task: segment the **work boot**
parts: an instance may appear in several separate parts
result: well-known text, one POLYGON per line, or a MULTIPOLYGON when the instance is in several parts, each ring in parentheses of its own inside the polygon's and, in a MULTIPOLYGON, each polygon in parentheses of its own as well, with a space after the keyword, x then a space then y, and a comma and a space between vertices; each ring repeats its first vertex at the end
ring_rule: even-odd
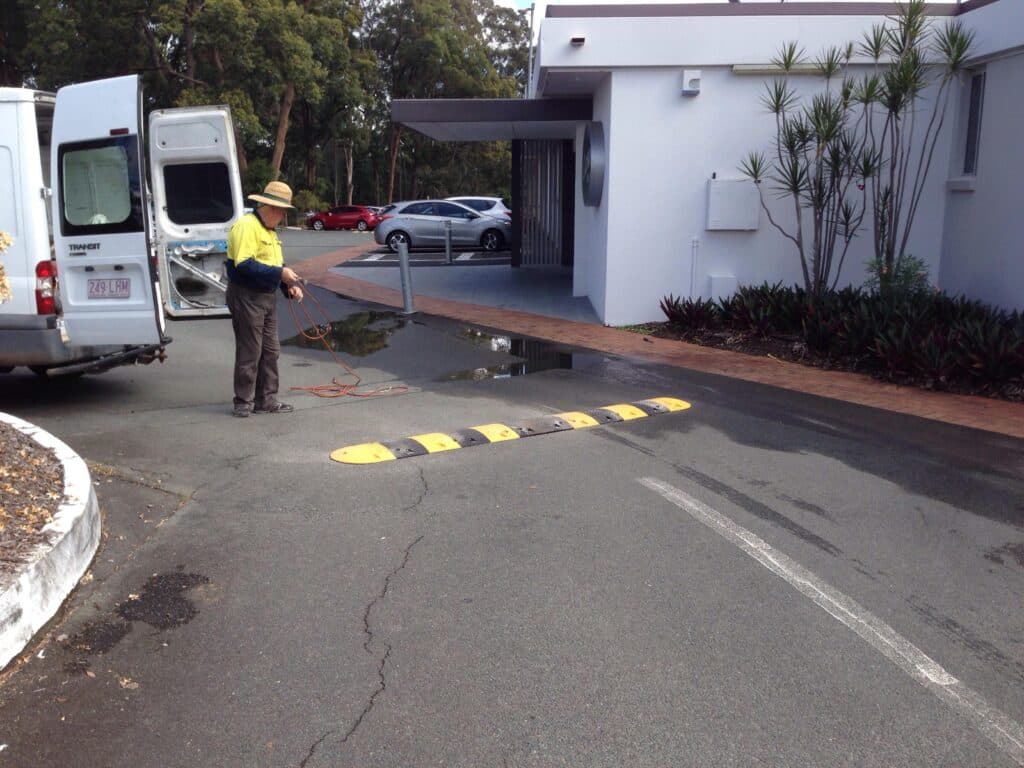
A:
POLYGON ((240 418, 244 418, 248 417, 250 413, 249 408, 245 405, 235 405, 233 409, 232 416, 240 418))
POLYGON ((270 414, 286 413, 290 413, 294 411, 294 409, 291 405, 279 402, 276 402, 269 405, 254 408, 252 412, 259 414, 272 413, 270 414))

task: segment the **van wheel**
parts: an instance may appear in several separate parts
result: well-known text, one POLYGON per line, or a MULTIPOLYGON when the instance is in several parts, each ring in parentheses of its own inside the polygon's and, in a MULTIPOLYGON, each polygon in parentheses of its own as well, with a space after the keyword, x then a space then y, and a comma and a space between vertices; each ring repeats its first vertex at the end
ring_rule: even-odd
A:
POLYGON ((357 223, 357 227, 358 231, 363 232, 367 230, 368 226, 367 222, 363 220, 359 220, 357 223))
POLYGON ((396 230, 388 235, 386 239, 386 246, 393 252, 397 252, 400 244, 404 243, 411 248, 411 242, 409 236, 404 231, 396 230))
POLYGON ((481 239, 481 244, 485 251, 496 251, 501 249, 504 244, 504 237, 498 230, 487 230, 483 235, 481 239))

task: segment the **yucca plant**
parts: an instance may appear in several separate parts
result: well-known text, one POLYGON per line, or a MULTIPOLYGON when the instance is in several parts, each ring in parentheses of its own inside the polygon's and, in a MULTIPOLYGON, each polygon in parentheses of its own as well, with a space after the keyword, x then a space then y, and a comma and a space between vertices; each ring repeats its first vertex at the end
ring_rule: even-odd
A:
POLYGON ((825 82, 826 90, 802 104, 787 78, 806 59, 803 51, 796 43, 787 43, 772 62, 782 70, 782 77, 767 84, 761 103, 775 116, 776 133, 772 153, 752 152, 741 162, 740 170, 758 185, 762 207, 771 225, 795 245, 800 260, 805 292, 816 297, 835 287, 849 246, 861 225, 867 208, 863 182, 865 174, 874 173, 872 159, 863 153, 863 139, 857 134, 853 115, 855 84, 844 79, 836 90, 831 85, 854 52, 852 47, 826 49, 814 63, 825 82), (788 226, 778 220, 765 200, 764 183, 773 195, 792 201, 794 222, 788 226))
POLYGON ((909 0, 886 25, 875 25, 864 37, 857 50, 875 61, 875 71, 863 79, 857 89, 858 100, 864 105, 866 118, 862 125, 866 152, 880 171, 867 178, 871 201, 875 259, 869 266, 882 292, 900 291, 902 285, 898 279, 900 265, 906 262, 909 236, 920 205, 936 147, 956 84, 970 56, 974 35, 959 19, 948 19, 940 25, 927 15, 925 0, 909 0), (919 104, 929 89, 934 89, 930 113, 921 109, 919 104))

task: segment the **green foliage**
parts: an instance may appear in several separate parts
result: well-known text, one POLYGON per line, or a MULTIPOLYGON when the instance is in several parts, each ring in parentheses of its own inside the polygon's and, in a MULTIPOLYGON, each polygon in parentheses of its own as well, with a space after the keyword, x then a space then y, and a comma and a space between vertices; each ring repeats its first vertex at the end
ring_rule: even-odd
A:
POLYGON ((962 297, 952 297, 933 291, 903 292, 870 292, 851 287, 814 296, 798 286, 765 285, 745 286, 717 303, 666 296, 660 306, 671 323, 686 330, 715 327, 762 337, 799 333, 809 352, 821 359, 841 361, 857 369, 896 381, 909 381, 940 389, 963 386, 995 392, 1008 385, 1024 383, 1024 318, 1017 312, 1010 314, 962 297))
POLYGON ((897 256, 891 268, 881 259, 874 259, 867 263, 868 278, 864 286, 871 292, 891 294, 896 297, 923 293, 931 290, 928 266, 924 260, 909 254, 897 256))
POLYGON ((750 152, 740 165, 741 172, 759 185, 763 209, 772 226, 794 244, 802 267, 805 290, 819 297, 837 286, 848 248, 869 212, 874 246, 874 286, 881 292, 904 290, 904 283, 914 283, 915 261, 906 254, 909 235, 921 201, 955 81, 970 60, 973 36, 958 19, 948 19, 940 26, 928 14, 924 0, 907 0, 887 23, 872 26, 858 44, 827 48, 813 61, 824 88, 802 103, 787 79, 806 58, 798 43, 786 42, 773 60, 783 76, 767 83, 762 102, 776 120, 776 134, 771 153, 750 152), (856 52, 874 61, 873 70, 858 78, 843 77, 837 88, 834 83, 856 52), (784 220, 764 203, 764 188, 792 204, 784 220), (927 110, 920 103, 926 91, 934 86, 933 103, 927 110))
POLYGON ((510 97, 523 94, 529 33, 526 13, 484 0, 194 0, 8 0, 0 5, 0 76, 2 84, 54 90, 69 83, 142 71, 148 108, 226 103, 231 107, 245 187, 249 192, 277 176, 328 201, 374 203, 387 201, 391 160, 396 168, 395 188, 404 196, 468 193, 508 195, 512 155, 508 142, 454 145, 408 134, 392 145, 391 99, 409 97, 510 97))
POLYGON ((660 307, 669 323, 682 329, 691 331, 716 328, 720 323, 719 307, 714 300, 676 298, 671 294, 661 300, 660 307))
POLYGON ((304 189, 296 192, 293 197, 293 203, 299 216, 308 211, 321 211, 326 210, 329 206, 320 199, 314 191, 304 189))

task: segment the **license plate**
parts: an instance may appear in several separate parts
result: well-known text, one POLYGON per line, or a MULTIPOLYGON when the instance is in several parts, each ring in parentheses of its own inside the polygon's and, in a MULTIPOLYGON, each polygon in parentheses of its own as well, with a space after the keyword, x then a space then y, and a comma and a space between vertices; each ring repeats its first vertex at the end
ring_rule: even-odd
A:
POLYGON ((111 279, 88 279, 87 293, 88 299, 109 299, 130 298, 130 292, 131 282, 129 278, 113 278, 111 279))

